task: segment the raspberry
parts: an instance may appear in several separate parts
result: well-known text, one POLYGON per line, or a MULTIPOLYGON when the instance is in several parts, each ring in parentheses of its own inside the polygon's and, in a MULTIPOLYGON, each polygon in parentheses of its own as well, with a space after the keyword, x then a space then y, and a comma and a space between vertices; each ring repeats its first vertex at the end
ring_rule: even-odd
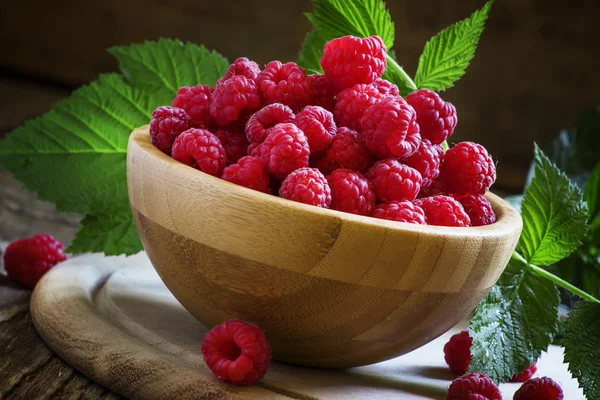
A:
POLYGON ((235 75, 219 84, 213 92, 210 108, 211 115, 219 125, 226 126, 236 121, 240 120, 244 121, 252 112, 260 107, 260 99, 258 95, 255 82, 242 75, 235 75))
POLYGON ((423 139, 417 151, 409 157, 402 160, 402 163, 414 168, 420 172, 423 178, 422 188, 430 186, 433 181, 439 174, 439 169, 441 158, 443 154, 443 149, 441 145, 432 145, 430 141, 426 139, 423 139))
POLYGON ((485 194, 496 178, 496 173, 495 166, 492 159, 484 147, 478 144, 471 142, 461 142, 450 149, 443 155, 440 167, 440 179, 444 182, 444 186, 448 193, 458 196, 466 196, 472 194, 485 194))
POLYGON ((260 143, 250 143, 247 150, 247 154, 250 156, 256 157, 260 158, 260 143))
POLYGON ((348 169, 337 169, 330 174, 327 178, 331 191, 331 208, 335 210, 366 216, 370 215, 375 205, 376 197, 368 180, 358 173, 348 169))
POLYGON ((315 74, 309 75, 307 77, 313 88, 314 93, 313 98, 311 104, 323 107, 324 108, 329 111, 333 111, 335 103, 335 96, 337 92, 333 85, 324 75, 320 74, 315 74))
POLYGON ((536 372, 537 370, 537 365, 534 361, 534 363, 527 367, 520 373, 513 376, 510 380, 510 382, 525 382, 531 379, 536 372))
POLYGON ((328 149, 336 133, 336 127, 332 113, 319 106, 306 106, 303 110, 296 115, 295 122, 296 126, 302 130, 307 138, 311 153, 320 152, 328 149))
POLYGON ((8 277, 19 282, 32 290, 45 273, 57 264, 67 259, 67 255, 63 254, 64 247, 62 243, 51 236, 46 234, 36 235, 30 238, 21 239, 11 243, 5 250, 4 259, 4 266, 8 277))
POLYGON ((331 203, 331 191, 328 183, 325 177, 321 172, 314 168, 301 168, 289 174, 282 183, 279 191, 280 197, 299 202, 324 208, 328 208, 331 203))
POLYGON ((394 84, 384 79, 377 79, 373 84, 374 87, 383 95, 400 96, 399 90, 397 86, 394 84))
POLYGON ((218 379, 242 386, 254 384, 261 380, 269 369, 271 357, 271 348, 263 332, 255 324, 247 323, 237 320, 229 320, 213 328, 205 334, 202 342, 201 349, 206 364, 218 379))
POLYGON ((426 220, 428 225, 466 227, 470 225, 470 220, 463 207, 457 200, 449 196, 437 195, 438 196, 429 197, 415 200, 415 204, 419 205, 425 211, 426 220))
POLYGON ((361 121, 366 109, 380 100, 383 96, 373 85, 359 84, 339 92, 336 97, 336 102, 333 113, 338 126, 344 126, 356 130, 361 130, 361 121))
POLYGON ((330 147, 322 158, 317 163, 319 169, 325 174, 329 174, 336 169, 341 168, 349 169, 358 172, 365 173, 373 164, 373 156, 364 144, 363 136, 359 134, 355 131, 345 127, 340 127, 337 130, 330 147))
POLYGON ((270 176, 263 161, 258 158, 250 156, 241 157, 236 163, 225 168, 223 172, 222 179, 248 188, 267 193, 270 193, 269 184, 270 180, 270 176))
POLYGON ((466 373, 472 357, 470 351, 472 344, 472 339, 467 331, 465 330, 452 336, 448 342, 444 346, 445 361, 449 365, 450 369, 455 375, 460 376, 466 373))
POLYGON ((272 128, 270 133, 263 143, 257 148, 252 153, 261 158, 267 165, 268 171, 272 174, 281 179, 285 178, 289 174, 297 169, 308 166, 310 150, 306 137, 302 131, 293 124, 289 123, 281 123, 272 128))
POLYGON ((174 141, 182 132, 190 128, 191 117, 184 110, 176 107, 163 106, 157 108, 153 111, 149 129, 152 143, 164 153, 170 155, 174 141))
POLYGON ((361 120, 361 125, 367 147, 375 154, 381 157, 408 157, 417 151, 420 145, 421 139, 419 132, 419 127, 416 122, 416 115, 413 108, 400 98, 387 96, 366 109, 361 120))
POLYGON ((392 201, 378 205, 372 213, 372 217, 377 218, 409 223, 422 224, 422 225, 426 224, 425 219, 425 215, 422 209, 418 206, 409 201, 392 201))
POLYGON ((172 156, 174 159, 194 168, 214 176, 220 176, 226 163, 226 151, 216 136, 207 130, 192 128, 182 133, 175 141, 173 145, 172 156))
POLYGON ((274 103, 266 106, 252 115, 246 124, 245 131, 247 137, 250 143, 262 143, 268 134, 269 129, 280 123, 293 123, 295 118, 293 111, 289 107, 279 103, 274 103))
POLYGON ((244 133, 230 128, 222 128, 215 131, 215 134, 224 148, 226 152, 227 163, 232 164, 236 162, 247 154, 249 144, 244 133))
POLYGON ((423 198, 447 194, 444 188, 443 182, 437 177, 428 187, 421 187, 421 190, 416 198, 423 198))
POLYGON ((279 61, 272 61, 266 65, 264 69, 257 77, 256 82, 264 104, 279 103, 289 106, 293 111, 297 111, 309 104, 313 96, 313 90, 310 82, 303 68, 299 67, 296 63, 290 62, 283 64, 279 61))
POLYGON ((471 195, 457 199, 462 204, 465 211, 469 216, 471 221, 471 226, 480 226, 492 224, 496 221, 496 217, 489 201, 482 195, 471 195))
POLYGON ((498 388, 488 376, 480 373, 469 373, 454 380, 451 384, 448 390, 447 400, 502 400, 502 396, 498 388))
POLYGON ((214 123, 209 111, 213 90, 210 86, 204 85, 200 85, 192 87, 186 86, 182 87, 178 90, 177 94, 172 103, 172 107, 177 107, 185 110, 190 117, 190 127, 196 128, 211 129, 214 123))
POLYGON ((341 38, 333 39, 325 44, 321 64, 325 75, 334 85, 337 89, 343 89, 358 84, 370 84, 376 81, 384 73, 386 66, 386 50, 385 45, 379 36, 372 36, 368 38, 360 38, 352 36, 346 36, 341 38))
POLYGON ((252 61, 245 57, 240 57, 233 62, 228 68, 224 76, 217 81, 217 86, 230 78, 237 75, 241 75, 245 77, 250 80, 256 81, 257 76, 261 72, 259 67, 256 62, 252 61))
POLYGON ((559 384, 547 377, 543 377, 541 378, 535 378, 527 381, 520 387, 514 395, 513 400, 564 400, 564 395, 562 389, 559 384))
POLYGON ((396 159, 385 159, 377 162, 370 168, 366 176, 374 186, 375 193, 380 201, 385 202, 394 200, 398 201, 409 200, 411 201, 415 199, 420 189, 422 178, 419 172, 415 169, 399 163, 396 159))
POLYGON ((457 123, 457 115, 455 107, 451 103, 443 101, 438 94, 425 88, 407 95, 406 100, 415 110, 417 115, 417 122, 420 127, 422 137, 427 139, 436 144, 440 144, 452 134, 457 123))

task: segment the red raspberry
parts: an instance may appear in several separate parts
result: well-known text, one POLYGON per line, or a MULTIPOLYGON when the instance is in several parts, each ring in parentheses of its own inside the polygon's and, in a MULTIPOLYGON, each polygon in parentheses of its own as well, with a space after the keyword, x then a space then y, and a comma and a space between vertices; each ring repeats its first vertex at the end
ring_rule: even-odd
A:
POLYGON ((454 380, 451 384, 448 390, 447 400, 502 400, 502 396, 499 389, 489 377, 480 373, 469 373, 454 380))
POLYGON ((394 200, 399 201, 407 200, 411 201, 415 199, 420 189, 422 178, 419 172, 415 169, 400 163, 394 159, 385 159, 377 162, 370 168, 366 176, 374 186, 375 193, 380 201, 385 202, 394 200))
POLYGON ((226 164, 226 151, 216 136, 207 130, 192 128, 182 133, 175 141, 173 145, 172 158, 194 168, 214 176, 220 176, 226 164))
POLYGON ((252 153, 261 158, 267 165, 268 171, 272 174, 281 179, 285 178, 290 173, 300 168, 307 167, 309 162, 310 149, 306 137, 302 131, 293 124, 289 123, 281 123, 272 128, 270 133, 263 143, 257 148, 252 153))
POLYGON ((484 147, 478 144, 471 142, 461 142, 450 149, 443 155, 440 167, 440 178, 443 182, 447 192, 457 196, 466 196, 472 194, 485 194, 496 178, 496 170, 492 159, 484 147))
POLYGON ((46 234, 36 235, 30 238, 21 239, 13 242, 6 248, 4 256, 4 266, 8 277, 13 280, 17 281, 32 290, 45 273, 57 264, 67 259, 67 255, 63 254, 64 247, 62 243, 51 236, 46 234))
POLYGON ((440 195, 445 195, 447 194, 444 188, 443 183, 438 176, 428 187, 421 187, 421 190, 416 198, 423 198, 435 196, 440 195))
POLYGON ((361 120, 361 125, 367 147, 375 154, 381 157, 409 157, 418 150, 421 140, 415 114, 413 108, 402 99, 397 97, 386 96, 381 101, 377 102, 366 109, 361 120))
POLYGON ((293 111, 289 107, 279 103, 274 103, 266 106, 252 115, 246 124, 245 131, 247 137, 250 143, 262 143, 268 135, 268 130, 276 125, 280 123, 293 123, 295 118, 293 111))
POLYGON ((489 201, 482 195, 471 195, 457 199, 462 204, 465 211, 469 216, 471 221, 471 226, 480 226, 492 224, 496 221, 496 217, 489 201))
POLYGON ((533 376, 537 371, 537 365, 534 361, 534 363, 527 367, 520 373, 513 376, 510 380, 510 382, 516 383, 517 382, 525 382, 531 379, 533 376))
POLYGON ((394 84, 384 79, 377 79, 373 84, 382 95, 400 96, 399 90, 397 86, 394 84))
POLYGON ((263 332, 255 324, 247 323, 237 320, 229 320, 213 328, 205 334, 202 342, 201 349, 206 364, 218 379, 242 386, 254 384, 261 380, 269 369, 271 357, 271 348, 263 332))
POLYGON ((345 127, 340 127, 337 130, 330 147, 322 158, 317 163, 319 169, 325 174, 329 174, 336 169, 341 168, 349 169, 358 172, 364 173, 374 164, 373 156, 364 144, 363 136, 355 131, 345 127))
POLYGON ((302 130, 307 138, 311 152, 312 153, 320 152, 328 149, 336 133, 336 127, 332 113, 319 106, 306 106, 303 110, 296 115, 295 122, 296 126, 302 130))
POLYGON ((547 377, 543 377, 541 378, 534 378, 524 383, 517 391, 514 395, 513 400, 564 400, 564 395, 562 389, 558 383, 547 377))
POLYGON ((260 143, 250 143, 247 150, 247 154, 250 156, 256 157, 260 158, 260 143))
POLYGON ((401 161, 407 165, 416 169, 421 173, 423 180, 422 189, 429 186, 439 174, 439 169, 441 158, 443 154, 443 149, 441 145, 432 145, 430 141, 426 139, 423 139, 417 151, 409 157, 402 160, 401 161))
POLYGON ((282 183, 279 191, 280 197, 299 202, 324 208, 328 208, 331 203, 331 191, 328 183, 324 175, 318 170, 314 168, 300 168, 289 174, 282 183))
POLYGON ((418 206, 409 201, 389 201, 391 202, 379 204, 372 213, 372 217, 377 218, 409 223, 422 224, 422 225, 426 224, 425 219, 425 215, 422 209, 418 206))
POLYGON ((174 140, 184 131, 190 128, 191 117, 184 110, 179 108, 166 106, 162 106, 157 108, 153 111, 149 129, 152 143, 164 153, 170 156, 174 140))
POLYGON ((185 110, 190 117, 190 127, 196 128, 211 129, 214 123, 209 111, 213 90, 210 86, 204 85, 199 85, 192 87, 186 86, 182 87, 178 90, 177 94, 172 103, 172 107, 177 107, 185 110))
POLYGON ((249 144, 244 133, 230 128, 222 128, 215 131, 215 134, 225 149, 226 151, 227 161, 230 165, 236 162, 247 154, 249 144))
POLYGON ((356 130, 361 130, 361 121, 366 109, 380 100, 383 96, 373 85, 359 84, 341 91, 336 95, 336 103, 334 109, 334 114, 335 120, 338 126, 344 126, 356 130))
POLYGON ((337 89, 343 89, 358 84, 370 84, 376 81, 384 73, 386 66, 386 50, 385 45, 379 36, 372 36, 368 38, 360 38, 352 36, 346 36, 340 38, 334 39, 325 44, 321 64, 325 75, 334 85, 337 89))
POLYGON ((256 62, 252 61, 245 57, 240 57, 233 62, 228 68, 224 76, 217 81, 217 85, 236 75, 241 75, 251 80, 256 81, 257 76, 261 72, 259 67, 256 62))
POLYGON ((421 136, 429 140, 435 144, 440 144, 452 134, 457 123, 457 115, 455 107, 451 103, 443 101, 438 94, 425 88, 407 95, 406 100, 415 110, 417 115, 417 122, 420 126, 421 136))
POLYGON ((467 330, 464 330, 452 336, 449 341, 445 344, 444 348, 445 360, 453 374, 459 376, 464 375, 467 371, 472 357, 470 351, 472 344, 472 339, 467 330))
POLYGON ((335 210, 366 216, 370 215, 375 205, 376 197, 368 180, 361 174, 348 169, 337 169, 330 174, 327 178, 331 191, 331 208, 335 210))
POLYGON ((244 121, 253 111, 259 108, 261 104, 257 91, 255 82, 242 75, 235 75, 219 84, 213 92, 210 108, 211 115, 219 125, 226 126, 236 121, 240 120, 244 121))
POLYGON ((426 217, 426 221, 428 225, 466 227, 470 225, 470 220, 463 207, 457 200, 449 196, 437 195, 438 196, 429 197, 415 200, 415 204, 419 205, 424 210, 426 217))
POLYGON ((269 184, 270 180, 270 176, 263 161, 258 158, 250 156, 241 157, 236 163, 225 168, 223 172, 222 179, 248 188, 267 193, 270 193, 269 184))
POLYGON ((264 69, 258 76, 256 80, 259 91, 263 100, 264 104, 279 103, 289 106, 293 111, 297 111, 309 104, 313 96, 313 90, 310 82, 303 68, 299 67, 296 63, 290 62, 283 64, 279 61, 272 61, 266 65, 264 69))
POLYGON ((324 108, 329 111, 333 111, 335 103, 335 96, 337 92, 333 85, 324 75, 320 74, 315 74, 309 75, 307 77, 313 88, 314 93, 313 98, 311 104, 323 107, 324 108))

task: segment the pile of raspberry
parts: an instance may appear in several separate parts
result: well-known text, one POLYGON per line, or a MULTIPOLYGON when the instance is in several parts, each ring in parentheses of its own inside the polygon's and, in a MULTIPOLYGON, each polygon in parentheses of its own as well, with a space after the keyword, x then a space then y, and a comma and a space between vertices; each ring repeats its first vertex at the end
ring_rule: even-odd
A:
POLYGON ((326 43, 321 63, 324 73, 310 75, 294 62, 272 61, 263 68, 246 58, 238 58, 217 82, 215 89, 205 85, 180 88, 171 106, 159 107, 153 112, 150 133, 153 145, 176 160, 204 172, 245 187, 311 205, 360 215, 409 223, 451 226, 479 226, 494 223, 496 218, 489 202, 484 196, 496 178, 495 164, 483 146, 470 142, 461 142, 444 152, 442 145, 454 131, 458 120, 455 107, 430 90, 421 89, 403 98, 395 85, 381 78, 386 67, 386 47, 378 36, 363 38, 345 36, 326 43))

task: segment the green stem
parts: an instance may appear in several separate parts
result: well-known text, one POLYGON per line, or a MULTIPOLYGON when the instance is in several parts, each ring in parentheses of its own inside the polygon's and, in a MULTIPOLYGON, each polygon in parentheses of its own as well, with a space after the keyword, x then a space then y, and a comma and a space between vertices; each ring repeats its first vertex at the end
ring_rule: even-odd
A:
POLYGON ((396 72, 395 76, 397 76, 401 82, 403 87, 405 88, 407 92, 412 92, 417 90, 417 87, 415 83, 399 64, 388 54, 386 55, 387 63, 387 67, 395 71, 396 72))

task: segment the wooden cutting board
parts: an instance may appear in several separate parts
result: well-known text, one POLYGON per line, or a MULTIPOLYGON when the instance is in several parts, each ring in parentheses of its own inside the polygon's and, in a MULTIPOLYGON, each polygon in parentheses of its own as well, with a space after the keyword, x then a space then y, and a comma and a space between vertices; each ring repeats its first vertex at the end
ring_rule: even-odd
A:
MULTIPOLYGON (((254 387, 238 388, 218 381, 202 361, 200 347, 206 328, 189 314, 167 290, 145 255, 141 253, 131 257, 106 257, 95 254, 76 257, 53 269, 38 285, 31 299, 31 312, 39 333, 52 349, 73 366, 100 383, 129 398, 150 399, 348 399, 445 399, 448 385, 453 378, 443 360, 443 345, 457 328, 418 350, 396 359, 369 366, 340 371, 294 367, 274 362, 263 382, 254 387)), ((538 376, 548 375, 563 385, 566 400, 584 398, 563 362, 562 348, 551 346, 538 363, 538 376)), ((520 385, 504 383, 501 387, 505 399, 510 399, 520 385)))

